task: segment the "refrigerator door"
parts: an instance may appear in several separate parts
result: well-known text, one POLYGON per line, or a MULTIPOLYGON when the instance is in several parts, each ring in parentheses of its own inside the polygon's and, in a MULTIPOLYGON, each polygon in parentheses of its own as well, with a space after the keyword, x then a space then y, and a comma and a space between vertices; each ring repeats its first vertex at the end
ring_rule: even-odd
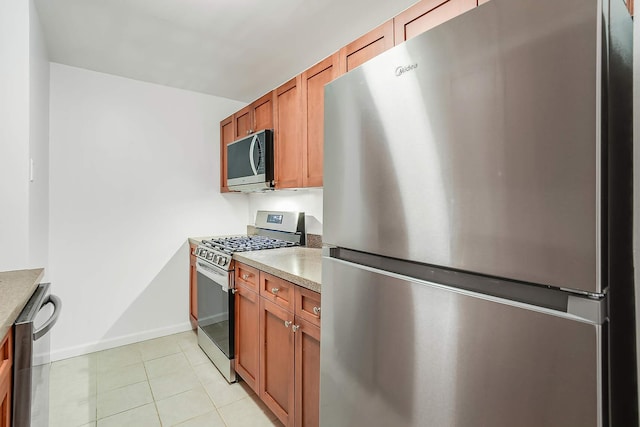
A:
POLYGON ((386 52, 325 86, 324 242, 336 246, 499 277, 595 293, 603 292, 601 265, 600 159, 601 147, 600 111, 602 13, 599 1, 553 0, 493 0, 386 52))
POLYGON ((354 426, 382 427, 447 426, 537 427, 544 426, 602 426, 602 340, 605 326, 591 323, 567 314, 520 304, 433 284, 330 258, 323 258, 323 306, 332 307, 322 313, 320 424, 327 427, 354 426))

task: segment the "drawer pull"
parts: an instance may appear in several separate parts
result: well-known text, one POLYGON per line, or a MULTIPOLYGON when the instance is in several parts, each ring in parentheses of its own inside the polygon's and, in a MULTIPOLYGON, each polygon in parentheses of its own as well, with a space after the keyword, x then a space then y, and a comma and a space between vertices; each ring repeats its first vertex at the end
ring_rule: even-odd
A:
POLYGON ((242 278, 245 280, 247 280, 249 277, 249 275, 247 274, 242 274, 242 278))
POLYGON ((290 325, 291 327, 292 322, 290 321, 284 321, 284 324, 287 329, 290 325))
POLYGON ((298 331, 297 330, 301 327, 298 325, 293 325, 292 328, 292 330, 294 333, 298 331))
POLYGON ((313 312, 315 315, 319 315, 321 310, 320 307, 314 306, 313 308, 313 312))
POLYGON ((279 292, 279 288, 273 288, 272 287, 271 292, 275 295, 279 292))

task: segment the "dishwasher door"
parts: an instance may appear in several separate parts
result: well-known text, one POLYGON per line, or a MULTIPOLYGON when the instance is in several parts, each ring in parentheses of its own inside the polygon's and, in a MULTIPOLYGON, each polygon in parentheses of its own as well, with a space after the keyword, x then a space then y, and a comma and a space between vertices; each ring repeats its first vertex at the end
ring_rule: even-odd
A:
POLYGON ((13 427, 48 427, 49 405, 50 340, 49 332, 56 322, 61 310, 61 302, 59 298, 50 294, 50 283, 45 283, 38 286, 16 321, 14 327, 15 346, 14 355, 13 417, 13 427))

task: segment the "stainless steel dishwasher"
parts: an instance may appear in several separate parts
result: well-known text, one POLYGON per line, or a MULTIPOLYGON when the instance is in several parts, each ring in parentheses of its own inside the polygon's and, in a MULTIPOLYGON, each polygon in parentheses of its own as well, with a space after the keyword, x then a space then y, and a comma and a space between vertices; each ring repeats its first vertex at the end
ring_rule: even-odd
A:
POLYGON ((50 283, 38 284, 38 286, 14 324, 14 362, 13 373, 14 377, 13 394, 13 427, 47 427, 49 411, 50 336, 48 333, 55 324, 61 311, 61 300, 56 296, 50 294, 50 283))

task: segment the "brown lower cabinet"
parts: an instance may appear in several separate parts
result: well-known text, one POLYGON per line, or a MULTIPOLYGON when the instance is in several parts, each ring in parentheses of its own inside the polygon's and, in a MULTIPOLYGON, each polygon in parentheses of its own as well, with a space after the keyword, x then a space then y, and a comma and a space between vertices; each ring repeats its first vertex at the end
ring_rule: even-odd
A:
POLYGON ((258 294, 245 285, 239 284, 236 280, 235 299, 235 370, 251 388, 255 393, 259 395, 259 338, 260 330, 259 326, 260 312, 260 298, 258 294))
POLYGON ((297 315, 295 323, 299 328, 295 333, 295 384, 294 386, 296 391, 294 400, 295 426, 314 427, 319 425, 319 394, 320 372, 320 328, 306 321, 299 319, 297 315))
POLYGON ((319 420, 320 294, 300 287, 284 280, 236 262, 235 317, 235 351, 236 371, 285 426, 308 427, 318 426, 319 420), (281 298, 289 288, 290 298, 281 298))
POLYGON ((198 245, 190 244, 190 273, 189 296, 190 318, 190 322, 193 330, 197 328, 197 263, 196 265, 197 259, 195 255, 195 251, 197 246, 198 245))
POLYGON ((294 325, 294 315, 276 304, 261 297, 260 299, 260 397, 285 426, 293 426, 294 404, 294 385, 295 339, 292 329, 294 325))
POLYGON ((12 357, 13 353, 12 342, 12 330, 10 329, 6 336, 0 342, 0 427, 11 427, 12 398, 11 394, 12 388, 12 357))

